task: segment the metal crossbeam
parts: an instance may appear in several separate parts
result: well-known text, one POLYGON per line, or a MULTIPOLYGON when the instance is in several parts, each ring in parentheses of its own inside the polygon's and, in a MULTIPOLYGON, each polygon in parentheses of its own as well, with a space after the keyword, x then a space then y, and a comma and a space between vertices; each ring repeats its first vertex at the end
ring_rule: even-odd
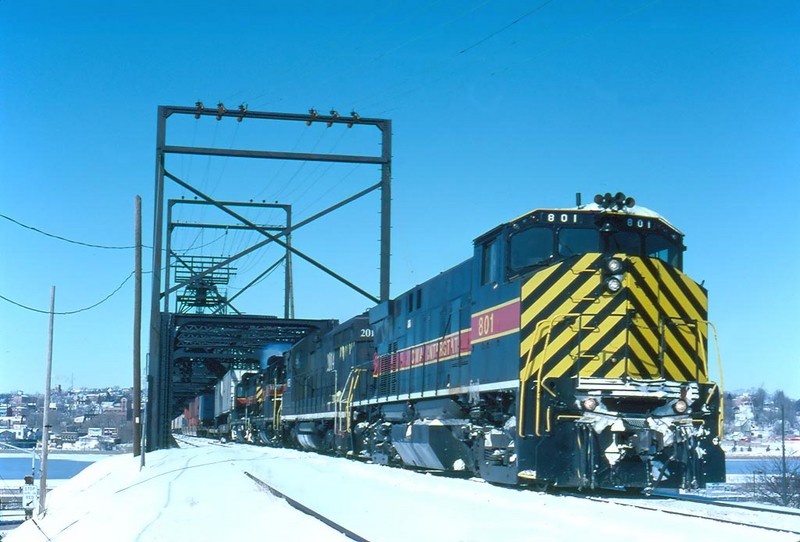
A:
POLYGON ((227 109, 221 104, 208 110, 198 103, 196 107, 159 106, 157 119, 152 281, 148 391, 147 448, 151 450, 168 446, 170 419, 179 413, 184 402, 210 389, 231 367, 257 369, 259 352, 266 342, 296 342, 312 329, 331 325, 330 321, 294 320, 291 268, 293 254, 374 302, 388 300, 390 279, 391 169, 391 120, 363 118, 354 113, 349 116, 332 115, 277 113, 227 109), (292 224, 290 205, 218 201, 165 170, 168 155, 189 155, 376 165, 381 167, 381 181, 297 224, 292 224), (211 116, 219 120, 232 118, 240 122, 267 120, 346 126, 350 128, 372 127, 380 130, 381 155, 358 155, 288 152, 265 149, 230 149, 167 144, 167 120, 176 115, 191 115, 198 119, 211 116), (380 264, 379 293, 376 297, 291 245, 291 233, 376 190, 380 190, 380 264), (212 258, 202 262, 171 251, 171 235, 176 229, 195 228, 257 231, 266 239, 231 256, 212 258), (231 303, 282 263, 286 266, 284 318, 220 314, 226 306, 239 313, 231 303), (217 285, 225 285, 233 272, 231 263, 269 244, 274 243, 284 248, 287 253, 228 300, 217 291, 217 285), (179 204, 194 205, 212 205, 237 222, 231 224, 172 222, 172 207, 179 204), (256 224, 234 209, 244 206, 272 206, 286 210, 286 224, 256 224), (164 200, 166 179, 196 195, 200 200, 164 200), (169 313, 172 296, 202 310, 213 310, 214 314, 169 313), (176 272, 174 287, 170 285, 170 268, 173 261, 187 270, 176 272), (164 212, 168 214, 168 227, 165 237, 164 212), (163 253, 168 261, 162 270, 163 253))

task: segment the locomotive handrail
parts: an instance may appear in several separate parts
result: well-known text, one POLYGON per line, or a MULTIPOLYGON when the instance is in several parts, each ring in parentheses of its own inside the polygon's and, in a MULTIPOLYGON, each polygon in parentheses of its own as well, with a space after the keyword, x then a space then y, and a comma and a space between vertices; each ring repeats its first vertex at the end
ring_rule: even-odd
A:
POLYGON ((350 412, 353 396, 362 372, 367 370, 363 368, 352 367, 344 385, 341 393, 337 389, 336 414, 334 418, 334 429, 337 434, 340 434, 342 429, 341 415, 344 414, 346 423, 345 427, 348 434, 351 430, 351 419, 350 412))
POLYGON ((359 379, 361 374, 367 370, 363 368, 354 368, 353 370, 355 374, 349 389, 346 401, 346 429, 347 433, 350 433, 352 428, 352 423, 351 408, 353 396, 356 388, 357 388, 359 379))
POLYGON ((274 379, 274 385, 272 398, 273 400, 273 434, 277 434, 278 430, 280 426, 280 416, 282 408, 282 395, 279 397, 277 394, 277 374, 274 379))
MULTIPOLYGON (((544 362, 547 358, 547 354, 550 343, 551 333, 548 333, 542 353, 542 359, 538 366, 537 377, 536 407, 535 428, 535 432, 536 436, 541 436, 540 428, 541 418, 541 391, 543 387, 542 370, 543 372, 544 362)), ((556 318, 565 319, 571 316, 574 316, 578 318, 578 324, 580 328, 580 314, 572 313, 568 313, 564 315, 555 315, 551 317, 549 329, 552 330, 552 328, 555 323, 556 318)), ((548 418, 548 426, 547 430, 549 431, 549 415, 548 418)))
POLYGON ((716 327, 713 323, 707 320, 701 321, 709 326, 710 326, 713 332, 719 377, 719 383, 718 381, 720 399, 718 417, 718 437, 722 439, 724 431, 723 425, 724 423, 724 385, 721 356, 719 351, 718 336, 716 327))
MULTIPOLYGON (((690 324, 683 320, 684 325, 691 325, 695 326, 695 330, 699 334, 699 324, 704 324, 708 326, 712 329, 714 340, 715 350, 717 361, 719 381, 715 386, 719 388, 720 402, 718 416, 718 436, 720 439, 723 437, 724 429, 723 425, 724 421, 724 382, 723 377, 721 356, 719 350, 718 335, 715 324, 708 320, 692 320, 690 324)), ((709 378, 708 371, 708 352, 702 351, 703 342, 699 341, 699 349, 705 360, 706 364, 706 377, 709 378)), ((682 320, 672 317, 669 320, 682 320)), ((707 398, 706 403, 709 403, 707 398)))
POLYGON ((537 322, 534 331, 533 339, 526 358, 526 362, 520 375, 520 397, 519 414, 518 433, 520 437, 524 437, 525 397, 526 383, 534 371, 529 369, 531 362, 531 357, 536 343, 542 327, 545 325, 549 325, 549 321, 544 320, 537 322))
POLYGON ((273 403, 273 429, 276 434, 280 427, 280 418, 282 411, 282 397, 279 398, 275 397, 273 403))
MULTIPOLYGON (((535 424, 535 432, 536 436, 542 436, 539 430, 540 422, 540 414, 541 392, 542 385, 541 378, 541 374, 544 362, 539 363, 537 368, 532 368, 531 359, 535 346, 541 337, 542 330, 546 327, 551 329, 557 319, 565 319, 569 317, 580 317, 580 313, 567 313, 563 314, 555 314, 548 320, 544 320, 537 322, 534 332, 534 336, 526 359, 526 363, 520 376, 520 419, 518 425, 518 434, 524 438, 525 395, 526 381, 537 371, 536 415, 535 424)), ((546 355, 549 344, 549 333, 542 354, 542 360, 546 359, 546 355)), ((536 357, 533 360, 535 365, 536 357)))

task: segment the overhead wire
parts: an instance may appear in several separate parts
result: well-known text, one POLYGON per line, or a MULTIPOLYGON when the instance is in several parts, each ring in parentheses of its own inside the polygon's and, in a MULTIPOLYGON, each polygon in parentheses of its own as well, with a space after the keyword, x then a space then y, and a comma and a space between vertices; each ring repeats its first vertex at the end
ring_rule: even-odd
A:
POLYGON ((330 185, 327 190, 321 193, 319 197, 298 211, 298 219, 306 217, 305 213, 311 209, 334 189, 341 185, 341 183, 354 173, 361 166, 358 164, 354 164, 348 172, 343 175, 336 183, 330 185))
MULTIPOLYGON (((22 227, 36 232, 49 237, 64 241, 69 243, 92 248, 115 250, 120 250, 135 249, 136 245, 127 246, 105 245, 84 242, 71 239, 44 231, 40 229, 23 223, 4 214, 0 214, 1 217, 22 227)), ((152 249, 152 246, 142 245, 143 248, 152 249)))
MULTIPOLYGON (((301 201, 305 196, 332 168, 335 164, 330 161, 318 175, 315 174, 323 167, 323 162, 316 162, 311 172, 310 170, 306 176, 310 181, 294 199, 296 201, 301 201)), ((267 254, 268 249, 272 246, 269 245, 257 253, 253 253, 252 258, 252 263, 242 265, 241 273, 244 274, 261 264, 267 254)), ((350 130, 342 130, 340 135, 333 143, 331 147, 327 150, 327 154, 333 154, 343 140, 350 133, 350 130)), ((329 130, 325 130, 310 152, 314 152, 324 136, 329 130)), ((299 186, 286 194, 286 197, 302 189, 299 186)), ((298 170, 292 178, 293 179, 301 169, 299 167, 298 170)), ((326 194, 330 191, 329 189, 326 194)))
MULTIPOLYGON (((203 192, 207 192, 206 187, 210 173, 212 159, 212 155, 207 157, 205 172, 199 183, 203 192)), ((194 213, 195 209, 189 209, 189 221, 199 220, 199 216, 203 215, 203 209, 198 205, 197 214, 194 213), (198 218, 194 219, 196 215, 198 218)), ((212 149, 215 145, 219 127, 219 122, 217 122, 214 129, 210 146, 212 149)), ((192 247, 199 239, 202 244, 203 242, 203 230, 201 227, 195 236, 194 240, 190 244, 192 247)), ((195 127, 197 126, 197 122, 195 122, 195 127)))
MULTIPOLYGON (((113 296, 120 291, 135 273, 133 270, 120 284, 116 289, 99 301, 87 307, 75 310, 52 312, 56 315, 71 315, 87 311, 93 309, 109 300, 113 296)), ((9 303, 19 307, 33 312, 45 314, 50 314, 50 310, 45 310, 37 309, 15 301, 0 294, 0 299, 2 299, 9 303)))
POLYGON ((512 63, 501 69, 492 71, 488 76, 494 76, 507 72, 517 65, 524 64, 534 59, 548 54, 556 50, 561 47, 575 43, 597 32, 610 27, 624 19, 647 9, 661 1, 662 0, 651 0, 640 5, 635 8, 623 13, 607 22, 599 24, 589 30, 548 48, 536 52, 515 63, 512 63))
POLYGON ((190 247, 183 249, 172 249, 172 251, 181 255, 188 255, 190 250, 195 250, 209 246, 215 243, 227 235, 227 228, 225 232, 216 238, 201 246, 195 247, 190 247))
POLYGON ((469 46, 459 51, 458 54, 463 54, 479 46, 485 42, 509 29, 511 27, 523 20, 539 11, 555 0, 546 0, 544 2, 506 25, 496 30, 469 46))
MULTIPOLYGON (((417 75, 408 79, 421 82, 415 83, 393 94, 383 93, 379 99, 365 103, 364 108, 377 107, 386 102, 397 102, 398 98, 418 91, 440 81, 447 80, 452 80, 457 68, 445 72, 442 67, 474 49, 539 11, 554 0, 548 0, 508 23, 491 32, 477 41, 442 60, 428 66, 417 75), (438 74, 432 79, 423 77, 419 74, 429 72, 438 74)), ((493 77, 507 72, 517 66, 527 63, 534 59, 548 54, 559 48, 576 42, 617 23, 621 20, 640 12, 659 2, 661 0, 652 0, 636 7, 604 23, 598 25, 585 32, 536 52, 519 61, 512 61, 504 67, 492 69, 483 73, 483 77, 493 77)), ((400 109, 407 106, 398 105, 376 112, 377 115, 383 115, 389 111, 400 109)), ((501 48, 505 49, 518 45, 517 40, 501 48)))
MULTIPOLYGON (((337 78, 349 78, 351 73, 357 70, 359 66, 355 66, 346 71, 338 71, 332 76, 326 79, 319 80, 318 75, 321 71, 319 67, 328 65, 329 61, 327 55, 318 55, 317 51, 330 49, 329 39, 325 39, 323 34, 312 34, 304 38, 304 46, 305 56, 273 73, 273 80, 292 80, 294 86, 301 88, 305 82, 297 80, 296 66, 303 66, 302 74, 310 78, 313 73, 314 81, 325 88, 329 88, 328 82, 337 78), (310 42, 305 38, 316 39, 310 42)), ((383 20, 378 10, 367 10, 372 15, 364 19, 359 27, 349 26, 349 33, 360 36, 370 36, 368 30, 374 28, 380 28, 381 32, 372 35, 382 37, 390 34, 392 29, 399 27, 402 23, 415 24, 414 18, 425 12, 434 10, 443 0, 425 3, 425 9, 420 12, 415 13, 411 10, 403 10, 391 13, 392 18, 390 24, 383 20)), ((249 101, 257 108, 284 101, 284 97, 276 96, 266 100, 256 101, 270 91, 266 90, 262 94, 249 101)), ((371 43, 362 41, 354 48, 350 54, 357 54, 359 50, 367 47, 371 43)))
MULTIPOLYGON (((270 245, 259 250, 259 254, 254 253, 247 255, 240 263, 239 272, 242 276, 260 263, 266 255, 270 245)), ((281 198, 286 199, 292 194, 297 191, 297 187, 291 187, 288 193, 283 194, 293 181, 307 165, 308 161, 302 161, 293 174, 275 194, 274 199, 279 202, 281 198)), ((262 234, 252 231, 242 231, 241 240, 235 243, 234 253, 238 253, 247 245, 253 244, 253 238, 262 234)), ((325 137, 329 130, 323 130, 311 148, 310 153, 315 152, 317 148, 325 137)), ((314 172, 319 166, 319 162, 314 166, 314 172)), ((273 212, 268 215, 270 219, 273 212)))
MULTIPOLYGON (((307 162, 302 162, 294 173, 279 189, 271 199, 287 198, 297 195, 297 199, 302 199, 327 173, 331 168, 330 164, 318 177, 313 174, 322 166, 316 163, 316 169, 308 175, 303 183, 293 184, 294 180, 303 172, 307 162)), ((454 57, 467 53, 506 31, 541 10, 554 0, 547 0, 500 27, 490 32, 471 44, 460 49, 444 61, 447 63, 452 61, 454 57)), ((367 62, 380 61, 386 56, 416 41, 437 30, 473 13, 491 2, 487 1, 470 8, 445 22, 418 34, 407 41, 394 46, 382 52, 367 62)), ((255 236, 255 232, 241 232, 236 231, 232 239, 226 239, 226 245, 228 242, 238 250, 245 238, 240 241, 239 237, 255 236)), ((354 168, 342 176, 336 184, 330 187, 312 203, 304 208, 303 211, 311 207, 352 174, 356 170, 354 168)), ((276 182, 286 164, 284 162, 276 175, 271 178, 258 194, 263 193, 276 182)), ((421 85, 417 85, 410 88, 402 89, 400 95, 413 93, 419 89, 421 85)), ((295 144, 296 149, 307 131, 305 130, 295 144)), ((320 143, 327 132, 323 132, 314 147, 320 143)), ((263 209, 259 213, 269 212, 270 216, 276 211, 263 209)), ((387 99, 385 94, 377 103, 384 103, 387 99)), ((253 265, 248 261, 244 266, 249 269, 253 265)), ((252 254, 253 259, 258 255, 252 254)))

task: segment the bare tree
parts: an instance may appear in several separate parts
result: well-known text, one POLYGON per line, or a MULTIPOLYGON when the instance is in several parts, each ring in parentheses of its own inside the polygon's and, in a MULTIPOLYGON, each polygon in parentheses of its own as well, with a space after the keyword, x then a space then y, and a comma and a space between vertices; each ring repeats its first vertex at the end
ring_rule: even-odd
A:
POLYGON ((800 457, 791 457, 786 459, 786 469, 784 473, 783 460, 779 457, 766 459, 760 466, 751 472, 752 481, 748 483, 749 490, 756 500, 766 503, 788 507, 800 508, 800 457))

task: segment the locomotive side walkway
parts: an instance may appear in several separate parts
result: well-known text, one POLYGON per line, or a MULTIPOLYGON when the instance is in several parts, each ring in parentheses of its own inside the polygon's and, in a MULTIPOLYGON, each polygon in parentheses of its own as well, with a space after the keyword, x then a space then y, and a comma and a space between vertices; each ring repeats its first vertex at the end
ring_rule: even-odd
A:
POLYGON ((616 540, 622 533, 641 532, 649 540, 706 539, 777 541, 797 539, 791 535, 611 505, 586 499, 498 487, 480 481, 443 478, 402 470, 295 451, 232 444, 222 445, 197 439, 190 447, 148 453, 146 467, 140 471, 139 460, 127 455, 99 461, 53 491, 48 498, 47 516, 24 524, 4 538, 4 542, 34 542, 48 539, 58 542, 110 539, 125 541, 247 539, 268 534, 271 540, 348 540, 345 535, 299 511, 253 482, 245 471, 339 525, 373 542, 416 540, 482 541, 487 540, 520 541, 538 537, 549 540, 577 540, 589 533, 594 540, 616 540))

